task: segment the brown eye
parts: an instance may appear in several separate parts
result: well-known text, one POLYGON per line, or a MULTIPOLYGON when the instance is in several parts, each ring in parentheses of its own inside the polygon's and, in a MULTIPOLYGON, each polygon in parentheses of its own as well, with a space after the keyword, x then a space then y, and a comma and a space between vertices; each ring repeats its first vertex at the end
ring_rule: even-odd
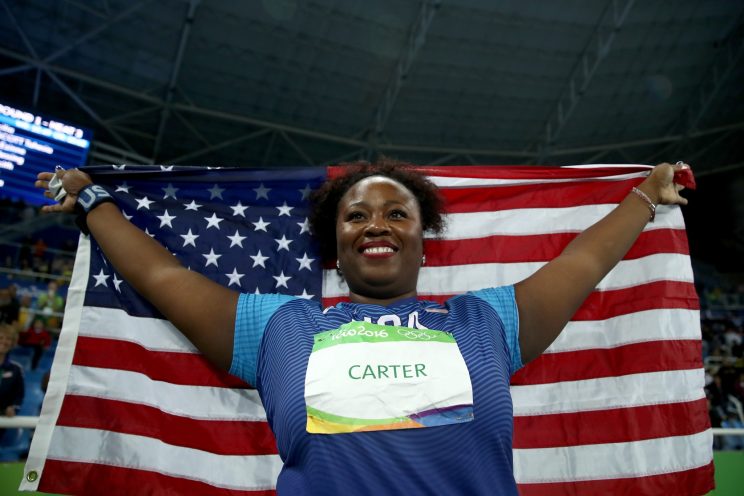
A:
POLYGON ((346 220, 349 221, 363 220, 364 218, 363 214, 360 212, 351 212, 346 216, 346 220))
POLYGON ((390 217, 394 219, 399 219, 406 218, 407 216, 406 212, 396 209, 391 212, 390 217))

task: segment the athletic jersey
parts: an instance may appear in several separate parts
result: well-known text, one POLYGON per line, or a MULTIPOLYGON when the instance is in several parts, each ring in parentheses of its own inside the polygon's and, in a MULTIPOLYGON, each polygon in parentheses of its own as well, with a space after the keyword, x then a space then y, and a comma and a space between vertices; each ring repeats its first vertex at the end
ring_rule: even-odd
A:
POLYGON ((317 303, 282 295, 241 295, 236 314, 235 345, 231 372, 256 386, 264 405, 284 465, 277 481, 279 495, 332 495, 517 494, 513 473, 512 452, 513 413, 509 386, 510 376, 522 365, 518 341, 518 319, 513 286, 482 290, 452 298, 444 306, 431 302, 406 299, 389 306, 344 303, 322 310, 317 303), (471 376, 474 421, 428 428, 335 434, 310 434, 306 431, 305 376, 316 333, 337 328, 353 320, 379 324, 434 329, 452 333, 471 376))

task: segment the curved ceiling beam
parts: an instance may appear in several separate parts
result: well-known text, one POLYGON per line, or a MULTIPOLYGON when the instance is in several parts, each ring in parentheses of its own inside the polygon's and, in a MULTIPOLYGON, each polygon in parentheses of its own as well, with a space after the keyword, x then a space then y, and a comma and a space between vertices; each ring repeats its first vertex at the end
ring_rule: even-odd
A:
POLYGON ((398 61, 376 110, 374 129, 375 139, 379 138, 382 133, 394 106, 401 87, 407 77, 412 64, 420 49, 424 45, 428 31, 434 16, 440 6, 441 0, 422 0, 416 21, 409 32, 405 45, 402 50, 398 61))
POLYGON ((176 86, 186 47, 194 20, 195 12, 200 0, 190 0, 187 12, 182 27, 180 39, 172 69, 164 100, 165 104, 162 109, 159 122, 152 154, 153 161, 157 160, 160 148, 170 112, 168 105, 173 99, 176 86))
POLYGON ((595 29, 594 33, 579 58, 556 104, 545 125, 543 138, 537 147, 539 151, 539 162, 551 154, 551 150, 577 105, 585 93, 600 64, 607 58, 617 33, 624 23, 630 10, 636 0, 610 0, 595 29))

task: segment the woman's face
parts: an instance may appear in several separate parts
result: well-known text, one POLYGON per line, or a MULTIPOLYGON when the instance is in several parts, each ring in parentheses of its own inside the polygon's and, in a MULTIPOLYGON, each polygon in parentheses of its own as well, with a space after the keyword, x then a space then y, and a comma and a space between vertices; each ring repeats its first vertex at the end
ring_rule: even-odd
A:
POLYGON ((423 249, 423 236, 419 203, 412 193, 400 183, 384 176, 372 176, 358 182, 349 189, 339 202, 336 226, 338 259, 342 273, 350 288, 352 301, 357 297, 388 300, 394 298, 415 296, 418 275, 423 249))
POLYGON ((0 332, 0 354, 7 354, 12 347, 13 343, 13 338, 6 332, 0 332))

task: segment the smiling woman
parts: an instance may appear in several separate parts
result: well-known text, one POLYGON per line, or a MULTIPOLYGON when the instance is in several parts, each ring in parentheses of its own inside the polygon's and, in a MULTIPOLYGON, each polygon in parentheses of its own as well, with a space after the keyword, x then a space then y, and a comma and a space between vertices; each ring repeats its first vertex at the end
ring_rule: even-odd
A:
MULTIPOLYGON (((323 309, 315 302, 284 295, 238 294, 182 267, 166 249, 126 220, 103 188, 96 188, 86 174, 76 170, 56 173, 67 193, 61 204, 46 207, 46 211, 81 212, 81 223, 93 235, 117 271, 172 322, 210 359, 258 388, 284 464, 276 485, 279 494, 516 494, 512 456, 513 413, 509 385, 511 376, 550 345, 589 293, 620 260, 649 221, 658 203, 686 203, 673 181, 674 171, 687 166, 660 164, 613 212, 573 240, 560 255, 528 278, 512 286, 488 288, 453 297, 443 305, 417 299, 417 281, 423 259, 423 233, 442 231, 442 203, 435 186, 407 165, 388 160, 378 164, 353 164, 344 175, 330 180, 313 195, 312 227, 326 261, 336 261, 350 289, 350 302, 323 309)), ((36 186, 47 189, 53 173, 41 174, 36 186)))

